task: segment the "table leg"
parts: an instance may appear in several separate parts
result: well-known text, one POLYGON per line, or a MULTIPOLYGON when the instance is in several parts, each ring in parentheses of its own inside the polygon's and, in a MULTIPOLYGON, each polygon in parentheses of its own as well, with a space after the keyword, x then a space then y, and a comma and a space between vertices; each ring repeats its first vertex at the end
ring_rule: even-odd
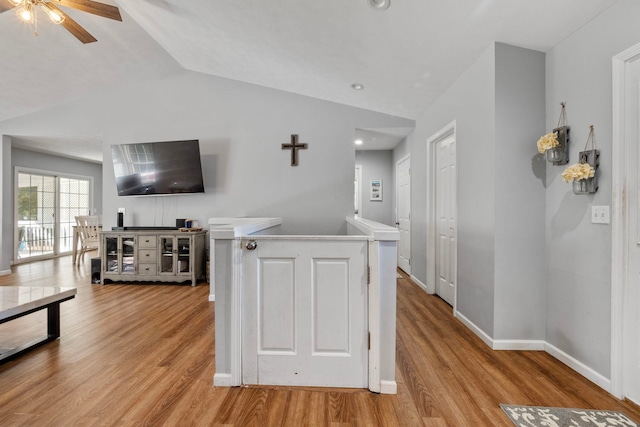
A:
POLYGON ((77 261, 77 249, 79 241, 79 234, 76 227, 74 225, 73 230, 73 238, 72 261, 73 265, 76 265, 77 261))
POLYGON ((52 340, 60 337, 60 303, 53 303, 47 307, 47 323, 48 339, 52 340))

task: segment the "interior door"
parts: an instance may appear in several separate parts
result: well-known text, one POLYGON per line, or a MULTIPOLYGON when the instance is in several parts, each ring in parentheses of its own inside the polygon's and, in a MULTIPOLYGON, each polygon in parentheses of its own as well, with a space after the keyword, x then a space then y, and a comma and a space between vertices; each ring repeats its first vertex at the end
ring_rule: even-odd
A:
POLYGON ((411 274, 411 188, 410 157, 406 157, 397 163, 396 170, 396 178, 397 187, 396 191, 397 197, 397 219, 396 224, 400 233, 400 239, 398 245, 398 267, 408 274, 411 274))
POLYGON ((367 242, 363 240, 328 241, 261 239, 256 241, 244 242, 242 276, 243 285, 242 344, 242 376, 244 384, 261 384, 368 388, 368 336, 366 271, 367 257, 367 242))
POLYGON ((623 384, 625 396, 640 405, 640 336, 638 332, 640 328, 640 281, 640 196, 640 175, 637 170, 640 165, 640 152, 638 145, 640 138, 639 130, 640 122, 640 60, 636 60, 627 65, 627 90, 625 128, 627 141, 636 141, 628 145, 629 173, 628 182, 636 184, 628 186, 629 226, 628 250, 629 254, 629 268, 627 288, 625 294, 625 309, 624 328, 626 332, 623 337, 624 341, 624 367, 623 384))
POLYGON ((436 208, 437 230, 436 253, 436 293, 450 305, 454 306, 456 279, 456 256, 457 252, 456 237, 456 152, 455 139, 452 135, 438 142, 436 146, 437 153, 436 158, 436 208))

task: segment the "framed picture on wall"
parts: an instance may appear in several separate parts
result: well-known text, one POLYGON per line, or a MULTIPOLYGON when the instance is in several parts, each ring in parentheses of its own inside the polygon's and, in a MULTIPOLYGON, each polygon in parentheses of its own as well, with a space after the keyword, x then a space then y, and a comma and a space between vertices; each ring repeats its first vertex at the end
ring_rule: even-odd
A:
POLYGON ((370 183, 370 201, 382 201, 383 199, 383 185, 382 180, 371 180, 370 183))

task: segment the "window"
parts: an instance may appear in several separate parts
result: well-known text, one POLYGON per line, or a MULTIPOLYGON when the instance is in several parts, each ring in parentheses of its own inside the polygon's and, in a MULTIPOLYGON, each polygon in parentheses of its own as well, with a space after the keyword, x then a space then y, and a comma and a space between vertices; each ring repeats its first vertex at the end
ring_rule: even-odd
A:
POLYGON ((91 178, 79 177, 65 177, 17 169, 16 173, 15 206, 15 249, 14 260, 18 262, 38 258, 48 258, 71 251, 73 228, 75 224, 75 216, 91 214, 92 209, 91 178))

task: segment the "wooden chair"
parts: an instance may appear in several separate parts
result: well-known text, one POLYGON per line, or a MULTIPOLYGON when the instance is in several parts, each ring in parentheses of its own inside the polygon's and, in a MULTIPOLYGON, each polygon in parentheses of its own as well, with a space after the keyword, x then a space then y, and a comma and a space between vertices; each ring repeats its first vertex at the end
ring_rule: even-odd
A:
POLYGON ((98 257, 100 254, 100 238, 99 233, 102 229, 101 216, 75 216, 76 224, 76 231, 78 234, 80 242, 80 251, 75 261, 79 263, 81 258, 84 258, 84 254, 89 251, 98 250, 98 257))

